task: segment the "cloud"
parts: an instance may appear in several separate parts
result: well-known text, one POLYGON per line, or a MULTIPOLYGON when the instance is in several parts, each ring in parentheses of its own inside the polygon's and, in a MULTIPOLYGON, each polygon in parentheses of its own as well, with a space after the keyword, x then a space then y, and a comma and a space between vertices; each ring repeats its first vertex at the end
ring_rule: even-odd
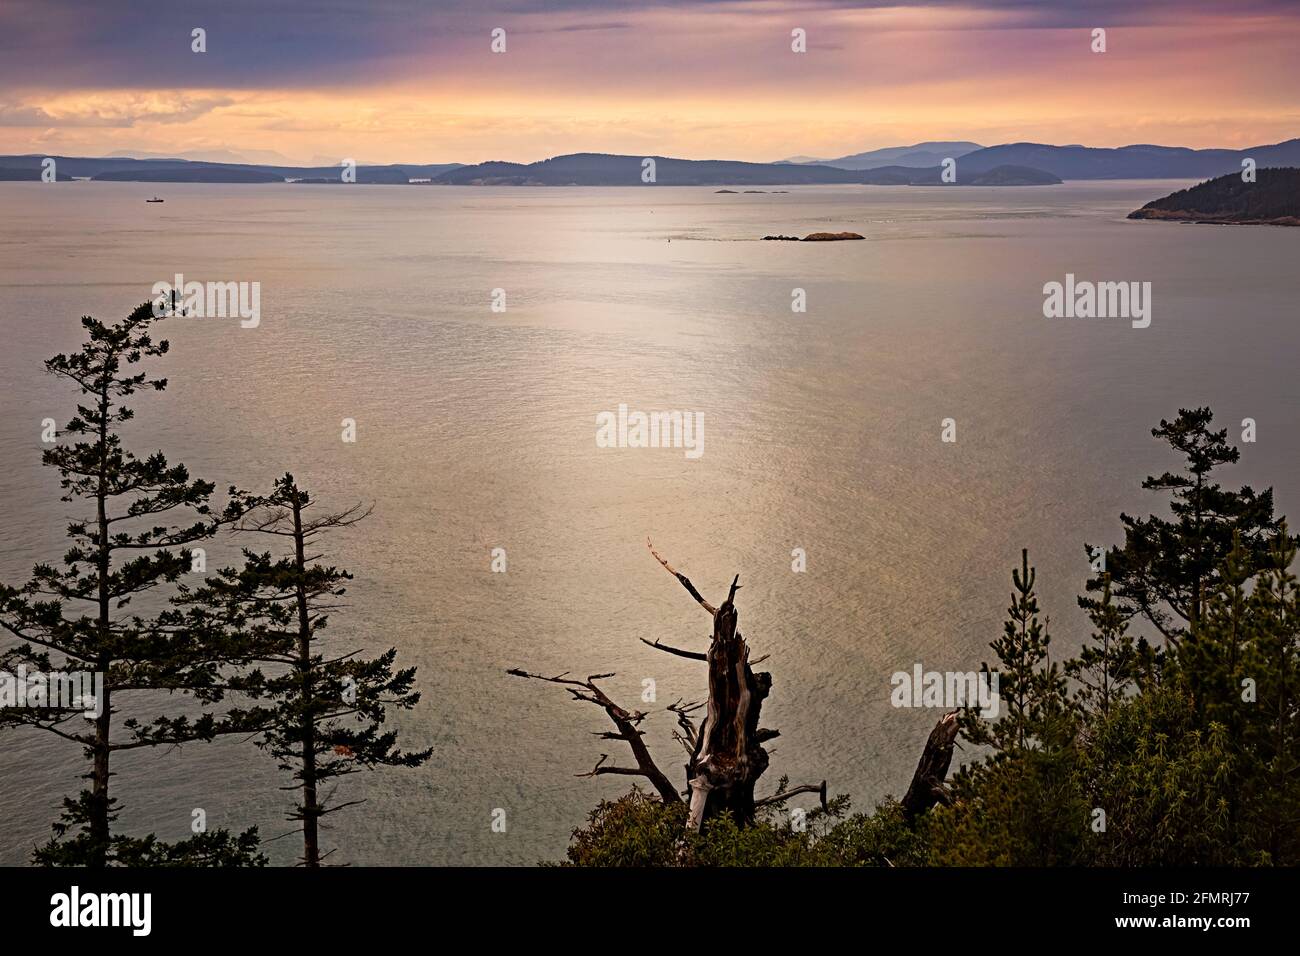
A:
POLYGON ((489 76, 503 65, 488 55, 489 31, 499 25, 521 40, 510 56, 538 48, 538 35, 549 35, 555 75, 589 79, 579 44, 596 43, 633 53, 647 44, 655 50, 655 34, 701 33, 723 52, 738 34, 773 31, 787 35, 790 25, 871 23, 872 35, 907 29, 920 20, 934 30, 963 31, 986 29, 1022 30, 1134 26, 1174 26, 1208 18, 1240 24, 1255 18, 1300 18, 1295 0, 1235 0, 1228 10, 1220 0, 911 0, 622 0, 613 19, 608 0, 507 0, 489 5, 476 0, 195 0, 135 0, 127 6, 94 0, 6 0, 0 7, 0 88, 9 90, 124 89, 282 89, 389 83, 407 75, 435 82, 489 76), (197 26, 207 31, 207 53, 193 53, 190 33, 197 26))
POLYGON ((48 128, 71 127, 126 127, 132 125, 126 118, 104 116, 94 113, 55 116, 38 106, 19 105, 15 106, 0 104, 0 127, 35 127, 48 128))
POLYGON ((0 127, 76 128, 80 127, 129 128, 145 123, 164 124, 179 124, 193 121, 235 101, 230 96, 192 97, 177 94, 144 96, 134 94, 124 97, 95 97, 100 102, 51 111, 44 106, 0 103, 0 127))
POLYGON ((40 107, 18 106, 11 106, 0 103, 0 127, 46 127, 55 125, 54 119, 40 107))

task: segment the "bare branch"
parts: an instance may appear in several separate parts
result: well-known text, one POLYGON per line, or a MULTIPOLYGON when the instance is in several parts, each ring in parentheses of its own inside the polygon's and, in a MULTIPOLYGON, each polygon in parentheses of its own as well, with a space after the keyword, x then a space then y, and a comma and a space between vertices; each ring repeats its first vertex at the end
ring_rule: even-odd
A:
POLYGON ((678 656, 690 659, 702 661, 707 661, 707 654, 702 652, 696 652, 684 650, 663 644, 657 640, 653 642, 645 638, 640 638, 641 642, 649 646, 669 653, 678 656))
POLYGON ((567 672, 553 677, 534 674, 514 667, 506 671, 513 676, 564 685, 575 699, 591 702, 603 708, 619 732, 618 738, 628 742, 639 769, 604 767, 605 754, 591 772, 582 776, 593 776, 608 774, 641 775, 649 779, 666 804, 681 803, 681 797, 666 775, 657 767, 636 726, 646 717, 644 712, 629 712, 614 702, 595 684, 597 680, 613 677, 613 673, 593 675, 582 681, 567 677, 567 672))
POLYGON ((827 783, 824 779, 819 785, 802 785, 768 797, 756 800, 754 805, 756 809, 761 807, 783 803, 794 796, 803 793, 818 793, 823 811, 828 809, 827 788, 827 783))
MULTIPOLYGON (((655 550, 649 538, 647 538, 647 545, 651 553, 660 564, 671 574, 678 579, 695 600, 710 614, 716 616, 718 610, 707 601, 703 597, 688 578, 670 566, 668 562, 661 556, 655 550)), ((733 582, 733 594, 736 586, 733 582)))

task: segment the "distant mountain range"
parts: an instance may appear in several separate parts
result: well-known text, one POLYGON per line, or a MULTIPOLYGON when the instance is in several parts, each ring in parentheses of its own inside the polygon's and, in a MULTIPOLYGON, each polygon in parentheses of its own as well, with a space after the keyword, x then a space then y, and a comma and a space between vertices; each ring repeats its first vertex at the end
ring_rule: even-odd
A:
MULTIPOLYGON (((983 173, 1004 165, 1041 170, 1064 179, 1206 178, 1241 170, 1242 159, 1252 158, 1260 168, 1300 165, 1300 138, 1281 143, 1236 150, 1135 145, 1116 148, 1092 148, 1078 145, 1060 146, 1030 143, 1016 143, 987 147, 965 142, 926 142, 907 147, 888 148, 817 162, 835 168, 879 171, 888 167, 926 168, 940 165, 947 158, 956 159, 960 178, 961 171, 983 173)), ((809 161, 801 157, 784 162, 803 165, 809 161)))
MULTIPOLYGON (((67 176, 111 181, 241 183, 310 179, 325 182, 340 182, 341 165, 306 167, 284 165, 221 163, 172 158, 74 157, 54 156, 59 179, 67 176)), ((415 178, 432 179, 461 165, 460 164, 401 164, 357 167, 357 183, 404 184, 415 178)), ((26 178, 39 179, 44 155, 0 155, 0 178, 26 178), (5 171, 20 173, 14 176, 4 176, 5 171), (28 178, 20 175, 30 170, 28 178)))
MULTIPOLYGON (((794 162, 762 163, 653 157, 655 185, 766 186, 813 184, 927 185, 940 183, 943 159, 956 159, 956 185, 1044 185, 1066 180, 1129 179, 1203 179, 1241 171, 1243 159, 1252 159, 1258 168, 1300 166, 1300 139, 1237 150, 1138 145, 1113 148, 1016 143, 987 147, 961 142, 931 142, 861 153, 824 163, 794 162)), ((401 164, 357 166, 356 183, 406 184, 414 180, 443 185, 641 185, 645 157, 578 152, 530 164, 498 161, 475 164, 401 164)), ((55 157, 59 177, 148 182, 341 182, 339 165, 304 167, 195 161, 179 158, 55 157)), ((39 179, 43 155, 0 156, 0 179, 39 179)))
POLYGON ((980 144, 969 142, 954 142, 932 141, 901 147, 889 147, 832 159, 823 160, 806 157, 794 157, 781 162, 796 164, 817 164, 846 169, 865 170, 889 166, 898 166, 920 168, 939 166, 947 158, 957 158, 983 148, 980 144))
POLYGON ((195 150, 180 152, 160 152, 136 150, 118 150, 106 155, 110 158, 125 158, 174 160, 178 159, 219 164, 252 164, 263 163, 289 166, 293 164, 289 158, 274 150, 243 149, 239 151, 217 148, 219 149, 195 150))
MULTIPOLYGON (((442 185, 545 186, 612 186, 641 184, 646 157, 588 153, 577 153, 533 163, 490 162, 466 166, 454 164, 420 165, 357 166, 356 182, 362 184, 406 184, 415 179, 442 185)), ((686 160, 667 157, 649 157, 654 160, 654 184, 678 186, 758 186, 836 184, 920 185, 941 183, 941 167, 890 166, 865 171, 810 164, 759 163, 719 160, 686 160)), ((53 157, 61 180, 69 176, 104 181, 227 183, 263 183, 293 181, 305 183, 340 184, 342 167, 296 167, 200 162, 177 159, 150 159, 53 157)), ((968 174, 959 169, 956 185, 1043 185, 1061 181, 1050 173, 1010 165, 968 174)), ((42 156, 0 156, 0 179, 40 179, 42 156)))
POLYGON ((1095 179, 1204 178, 1241 171, 1243 159, 1252 158, 1258 167, 1300 166, 1300 139, 1293 139, 1279 144, 1258 146, 1242 150, 1210 149, 1137 145, 1109 149, 1078 146, 1056 146, 1028 143, 1007 144, 981 149, 960 158, 958 168, 977 172, 1008 164, 1027 166, 1050 172, 1066 180, 1095 179))
POLYGON ((633 185, 641 184, 645 159, 654 159, 654 182, 659 185, 739 185, 743 186, 860 183, 862 178, 857 172, 818 165, 773 164, 718 160, 686 160, 667 157, 649 157, 588 153, 561 156, 530 164, 491 162, 457 168, 441 175, 437 182, 461 185, 633 185))
MULTIPOLYGON (((767 164, 714 160, 698 161, 654 156, 655 184, 679 186, 704 185, 763 186, 813 184, 941 185, 942 166, 915 168, 895 165, 866 170, 846 169, 824 165, 780 163, 767 164)), ((626 185, 640 183, 646 157, 586 153, 563 156, 531 164, 496 162, 460 167, 443 174, 436 182, 459 185, 626 185)), ((955 185, 1046 185, 1062 182, 1058 177, 1040 170, 1006 165, 964 175, 959 168, 955 185)))

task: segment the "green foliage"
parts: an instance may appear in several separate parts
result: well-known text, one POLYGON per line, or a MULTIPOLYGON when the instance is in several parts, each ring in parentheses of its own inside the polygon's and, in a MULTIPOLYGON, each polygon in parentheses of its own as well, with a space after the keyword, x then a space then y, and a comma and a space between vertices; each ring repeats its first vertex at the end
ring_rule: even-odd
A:
POLYGON ((1096 865, 1121 866, 1221 865, 1256 863, 1247 847, 1237 845, 1230 814, 1237 780, 1233 742, 1222 724, 1213 723, 1202 729, 1187 693, 1172 682, 1125 701, 1097 726, 1092 744, 1084 750, 1078 774, 1087 792, 1089 805, 1105 812, 1106 831, 1089 833, 1086 862, 1096 865))
POLYGON ((953 802, 930 811, 921 823, 929 851, 926 861, 933 865, 978 866, 1057 866, 1078 863, 1087 823, 1087 810, 1077 771, 1078 755, 1074 748, 1053 749, 1029 748, 965 768, 953 781, 953 802))
MULTIPOLYGON (((52 826, 57 838, 34 850, 33 861, 38 866, 85 866, 88 860, 102 860, 104 866, 191 867, 264 867, 268 859, 261 853, 258 830, 255 826, 235 836, 225 829, 207 831, 174 843, 159 841, 152 833, 140 839, 113 833, 103 844, 95 844, 96 836, 91 823, 97 804, 91 791, 82 791, 76 800, 65 798, 62 818, 52 826)), ((111 800, 109 822, 116 818, 116 800, 111 800)))
POLYGON ((1101 599, 1084 596, 1078 598, 1079 606, 1085 610, 1094 628, 1089 643, 1084 645, 1077 658, 1065 662, 1065 673, 1076 682, 1075 701, 1086 722, 1092 715, 1104 720, 1113 706, 1122 700, 1138 675, 1143 652, 1128 632, 1128 621, 1124 613, 1114 604, 1109 578, 1104 577, 1101 599))
POLYGON ((1253 642, 1247 647, 1244 671, 1255 683, 1255 709, 1246 711, 1254 717, 1242 731, 1247 754, 1252 758, 1253 779, 1248 783, 1245 796, 1258 811, 1254 819, 1254 839, 1274 861, 1300 861, 1300 785, 1296 785, 1300 767, 1300 649, 1300 589, 1292 571, 1297 549, 1284 524, 1274 542, 1255 582, 1250 605, 1256 620, 1253 642))
MULTIPOLYGON (((973 743, 992 748, 990 759, 964 767, 955 777, 950 804, 933 811, 924 822, 931 863, 947 865, 1064 865, 1076 861, 1085 819, 1076 777, 1075 714, 1069 704, 1066 681, 1050 657, 1050 635, 1040 617, 1035 589, 1036 573, 1023 550, 1021 567, 1012 571, 1013 593, 1002 635, 989 644, 998 659, 998 689, 1004 713, 992 721, 981 717, 978 710, 969 706, 959 717, 963 735, 973 743)), ((994 673, 986 663, 983 672, 994 673)))
POLYGON ((891 798, 882 802, 871 814, 857 813, 832 827, 817 839, 818 865, 833 866, 919 866, 926 860, 926 845, 921 835, 906 823, 900 804, 891 798))
POLYGON ((842 796, 829 801, 827 809, 808 809, 798 824, 794 813, 768 806, 751 826, 740 826, 725 815, 715 819, 704 833, 686 833, 686 808, 682 803, 668 805, 636 788, 617 800, 601 802, 590 814, 587 826, 574 830, 565 865, 592 867, 771 867, 891 866, 917 865, 923 861, 924 850, 920 837, 907 826, 897 801, 886 801, 872 814, 848 815, 848 799, 842 796))
POLYGON ((1012 572, 1013 592, 1002 636, 989 643, 999 662, 995 672, 985 663, 981 668, 983 675, 996 675, 1003 714, 993 722, 982 718, 976 706, 967 706, 958 719, 963 735, 974 744, 992 747, 1000 757, 1035 748, 1059 748, 1068 741, 1072 733, 1065 680, 1049 657, 1050 635, 1039 617, 1039 607, 1035 591, 1036 570, 1029 565, 1027 551, 1022 551, 1022 566, 1012 572))
POLYGON ((602 801, 589 815, 588 826, 574 830, 567 853, 568 865, 598 867, 630 867, 673 866, 679 864, 678 844, 686 824, 686 807, 683 803, 666 804, 635 788, 628 795, 613 801, 602 801))

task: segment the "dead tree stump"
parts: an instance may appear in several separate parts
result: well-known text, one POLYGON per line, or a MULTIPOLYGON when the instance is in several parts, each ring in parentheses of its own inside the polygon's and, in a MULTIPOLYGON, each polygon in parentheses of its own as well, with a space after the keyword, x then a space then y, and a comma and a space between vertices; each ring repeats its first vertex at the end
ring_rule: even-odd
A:
POLYGON ((687 780, 690 791, 688 829, 700 829, 707 819, 728 812, 740 826, 752 823, 755 813, 754 785, 767 768, 770 758, 759 742, 759 719, 762 703, 771 689, 770 673, 755 674, 749 663, 749 647, 737 630, 737 614, 733 599, 739 586, 737 574, 726 600, 714 613, 714 628, 708 655, 708 697, 704 720, 696 737, 696 747, 687 768, 687 780))
POLYGON ((944 784, 950 765, 958 730, 957 711, 943 715, 930 734, 910 786, 902 802, 904 817, 910 823, 918 816, 939 803, 948 804, 948 793, 944 784))

